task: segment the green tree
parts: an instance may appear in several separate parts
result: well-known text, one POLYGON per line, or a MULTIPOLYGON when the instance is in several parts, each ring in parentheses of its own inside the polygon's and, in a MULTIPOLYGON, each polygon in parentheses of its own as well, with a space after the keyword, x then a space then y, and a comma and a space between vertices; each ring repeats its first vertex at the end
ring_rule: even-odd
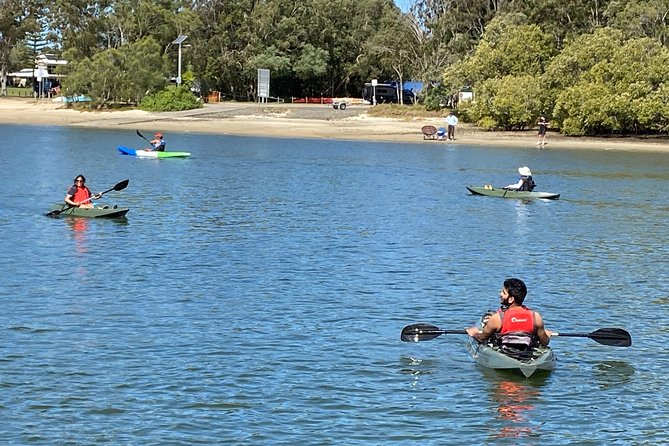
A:
POLYGON ((538 76, 528 75, 508 75, 501 78, 489 79, 481 83, 477 90, 476 102, 472 105, 469 114, 473 120, 483 127, 489 129, 520 130, 533 125, 539 115, 543 114, 543 104, 541 92, 541 81, 538 76))
MULTIPOLYGON (((594 60, 589 68, 576 77, 573 85, 563 90, 557 98, 554 113, 555 118, 564 133, 574 135, 593 135, 609 133, 667 132, 667 107, 661 102, 667 98, 667 88, 669 76, 665 68, 669 62, 669 49, 665 48, 656 39, 638 38, 624 41, 621 45, 610 48, 610 53, 601 52, 599 60, 594 60)), ((597 36, 590 36, 594 41, 597 36)))
POLYGON ((19 53, 14 50, 19 46, 24 45, 23 43, 28 33, 39 33, 43 30, 42 20, 44 16, 44 4, 39 0, 2 0, 0 3, 0 90, 2 95, 7 95, 7 74, 13 68, 19 68, 14 64, 21 61, 14 60, 12 56, 19 53))
POLYGON ((617 0, 609 4, 604 15, 609 18, 608 22, 611 27, 622 31, 626 38, 637 37, 646 37, 657 39, 663 46, 669 44, 669 3, 665 0, 617 0))
POLYGON ((162 89, 166 83, 166 59, 161 56, 160 45, 151 37, 147 37, 132 44, 124 46, 118 49, 112 48, 98 52, 91 58, 86 57, 80 58, 75 49, 67 51, 64 55, 70 62, 66 68, 67 76, 63 79, 62 86, 65 95, 80 94, 86 94, 92 97, 100 108, 114 103, 137 104, 146 94, 162 89))
MULTIPOLYGON (((416 32, 418 25, 411 16, 403 14, 393 9, 387 11, 381 22, 381 30, 371 38, 368 47, 368 51, 377 58, 379 64, 388 67, 393 73, 399 85, 403 85, 404 80, 414 73, 413 66, 420 50, 420 33, 416 32)), ((404 104, 402 88, 399 88, 399 103, 404 104)))

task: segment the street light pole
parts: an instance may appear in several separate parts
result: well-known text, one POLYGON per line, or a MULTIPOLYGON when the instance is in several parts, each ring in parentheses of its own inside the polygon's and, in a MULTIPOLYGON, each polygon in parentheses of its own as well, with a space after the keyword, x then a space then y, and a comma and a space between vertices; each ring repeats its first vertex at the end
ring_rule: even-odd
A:
POLYGON ((181 46, 184 41, 189 37, 185 35, 180 35, 171 43, 174 44, 178 44, 178 75, 176 80, 177 86, 181 86, 182 81, 181 76, 181 46))
POLYGON ((181 43, 179 43, 178 50, 178 68, 177 85, 180 86, 181 84, 181 43))

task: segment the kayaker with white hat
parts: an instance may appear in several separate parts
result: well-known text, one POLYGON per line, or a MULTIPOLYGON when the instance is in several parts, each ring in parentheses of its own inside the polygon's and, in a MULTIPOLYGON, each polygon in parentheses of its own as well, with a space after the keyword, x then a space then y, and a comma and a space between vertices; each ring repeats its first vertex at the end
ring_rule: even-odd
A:
POLYGON ((506 186, 504 189, 522 191, 532 191, 536 186, 536 184, 532 178, 532 173, 528 166, 523 166, 518 168, 518 170, 520 177, 517 183, 506 186))

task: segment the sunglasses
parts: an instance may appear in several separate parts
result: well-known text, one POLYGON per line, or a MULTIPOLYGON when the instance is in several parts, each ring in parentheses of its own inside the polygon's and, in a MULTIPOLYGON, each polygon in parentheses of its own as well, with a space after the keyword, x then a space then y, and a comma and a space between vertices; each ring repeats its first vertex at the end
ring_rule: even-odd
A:
POLYGON ((74 181, 76 182, 74 183, 84 183, 84 180, 78 179, 74 181))

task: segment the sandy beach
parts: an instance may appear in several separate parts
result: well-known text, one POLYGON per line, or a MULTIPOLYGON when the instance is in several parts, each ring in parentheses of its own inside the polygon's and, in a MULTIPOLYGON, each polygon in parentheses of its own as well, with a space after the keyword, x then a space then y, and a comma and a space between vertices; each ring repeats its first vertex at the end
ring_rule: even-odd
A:
MULTIPOLYGON (((536 143, 537 139, 536 130, 520 132, 487 132, 469 124, 462 123, 456 128, 456 142, 424 140, 420 128, 425 125, 446 126, 440 120, 430 119, 403 120, 369 117, 365 106, 351 106, 346 111, 336 110, 329 105, 230 103, 217 103, 207 104, 201 109, 176 112, 151 113, 139 110, 113 111, 80 111, 46 99, 38 100, 28 98, 0 97, 0 124, 65 126, 70 127, 117 128, 150 132, 159 131, 168 133, 187 132, 250 136, 287 137, 420 143, 434 145, 466 143, 475 145, 524 147, 537 149, 536 143)), ((609 138, 567 137, 549 131, 543 151, 551 148, 664 152, 669 153, 669 139, 651 138, 616 137, 609 138)))

